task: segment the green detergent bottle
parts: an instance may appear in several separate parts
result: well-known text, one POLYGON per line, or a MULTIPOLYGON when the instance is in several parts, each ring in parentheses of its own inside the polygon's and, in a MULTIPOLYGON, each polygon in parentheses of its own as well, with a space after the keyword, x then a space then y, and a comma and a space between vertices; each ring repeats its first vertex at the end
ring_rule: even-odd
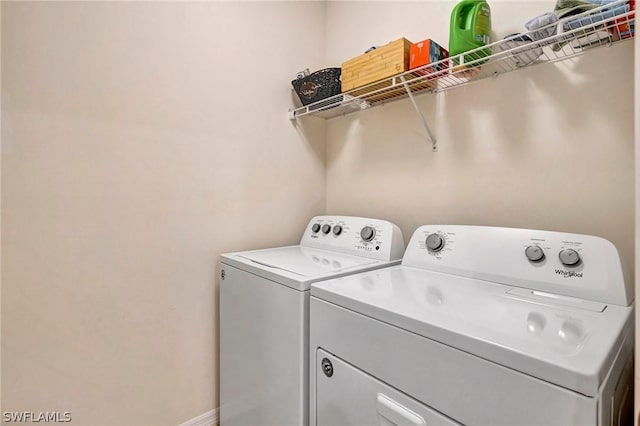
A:
MULTIPOLYGON (((491 14, 489 4, 484 0, 463 0, 455 6, 451 14, 450 25, 449 54, 453 59, 455 64, 459 64, 459 60, 453 56, 487 45, 491 42, 490 34, 491 30, 491 14)), ((468 63, 490 55, 492 50, 488 48, 464 56, 464 63, 468 63)), ((469 67, 476 66, 487 61, 485 60, 470 63, 469 67)))

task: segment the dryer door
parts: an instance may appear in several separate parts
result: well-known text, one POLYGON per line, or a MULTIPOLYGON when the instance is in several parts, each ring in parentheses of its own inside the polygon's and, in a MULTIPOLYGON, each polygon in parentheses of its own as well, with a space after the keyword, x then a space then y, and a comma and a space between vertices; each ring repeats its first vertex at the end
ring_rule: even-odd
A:
POLYGON ((416 400, 402 393, 342 360, 318 348, 316 355, 316 422, 317 426, 351 425, 380 426, 454 426, 459 424, 416 400))

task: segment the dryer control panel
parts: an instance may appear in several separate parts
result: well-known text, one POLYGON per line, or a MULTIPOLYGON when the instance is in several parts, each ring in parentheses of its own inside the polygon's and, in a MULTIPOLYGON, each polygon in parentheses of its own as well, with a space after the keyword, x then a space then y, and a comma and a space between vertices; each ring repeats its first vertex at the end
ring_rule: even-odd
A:
POLYGON ((405 248, 402 233, 397 225, 385 220, 347 216, 315 216, 308 224, 299 245, 324 249, 381 260, 391 261, 401 259, 405 248))
POLYGON ((595 236, 547 231, 495 227, 452 225, 423 225, 414 232, 403 259, 403 265, 505 284, 543 292, 626 306, 633 301, 632 279, 625 282, 623 270, 617 250, 610 241, 595 236))

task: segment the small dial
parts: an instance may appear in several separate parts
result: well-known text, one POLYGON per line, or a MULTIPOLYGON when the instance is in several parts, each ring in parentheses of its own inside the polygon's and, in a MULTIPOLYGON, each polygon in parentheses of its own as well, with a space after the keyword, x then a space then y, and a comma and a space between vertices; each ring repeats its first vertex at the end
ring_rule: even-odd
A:
POLYGON ((559 252, 559 258, 562 264, 566 266, 575 266, 579 264, 581 260, 579 253, 573 249, 564 249, 559 252))
POLYGON ((337 236, 341 234, 343 229, 341 225, 335 225, 333 228, 333 233, 337 236))
POLYGON ((312 231, 313 233, 317 233, 319 232, 321 228, 320 224, 316 223, 312 226, 312 231))
POLYGON ((441 235, 437 234, 438 233, 434 233, 429 235, 426 239, 426 245, 427 249, 431 252, 437 252, 441 251, 444 247, 445 242, 441 235))
POLYGON ((536 245, 529 245, 525 250, 525 254, 528 259, 532 262, 538 262, 542 261, 545 257, 544 250, 543 252, 542 248, 536 245))
POLYGON ((373 240, 375 236, 376 232, 374 228, 369 226, 364 226, 366 227, 363 227, 360 233, 361 238, 366 242, 369 242, 373 240))
POLYGON ((331 230, 331 226, 327 224, 326 224, 322 226, 322 231, 324 234, 328 234, 331 230))

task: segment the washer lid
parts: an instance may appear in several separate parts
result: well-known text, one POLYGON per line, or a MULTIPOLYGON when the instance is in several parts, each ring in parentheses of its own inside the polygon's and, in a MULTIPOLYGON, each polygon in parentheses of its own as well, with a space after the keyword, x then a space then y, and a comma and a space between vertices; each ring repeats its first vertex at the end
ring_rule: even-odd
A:
POLYGON ((535 292, 529 294, 515 287, 403 266, 388 268, 313 284, 310 291, 313 296, 464 351, 501 365, 589 396, 595 396, 620 348, 625 344, 632 344, 631 327, 632 307, 590 303, 582 304, 584 300, 535 292))
POLYGON ((231 253, 221 255, 221 263, 235 267, 300 291, 308 291, 312 282, 340 277, 346 275, 399 264, 400 260, 384 261, 325 250, 300 246, 290 246, 277 248, 231 253))
POLYGON ((342 270, 369 264, 377 263, 376 259, 371 259, 338 253, 330 251, 310 248, 299 246, 292 246, 288 247, 276 248, 242 253, 237 255, 260 265, 289 272, 304 277, 312 277, 317 275, 341 271, 342 270))

